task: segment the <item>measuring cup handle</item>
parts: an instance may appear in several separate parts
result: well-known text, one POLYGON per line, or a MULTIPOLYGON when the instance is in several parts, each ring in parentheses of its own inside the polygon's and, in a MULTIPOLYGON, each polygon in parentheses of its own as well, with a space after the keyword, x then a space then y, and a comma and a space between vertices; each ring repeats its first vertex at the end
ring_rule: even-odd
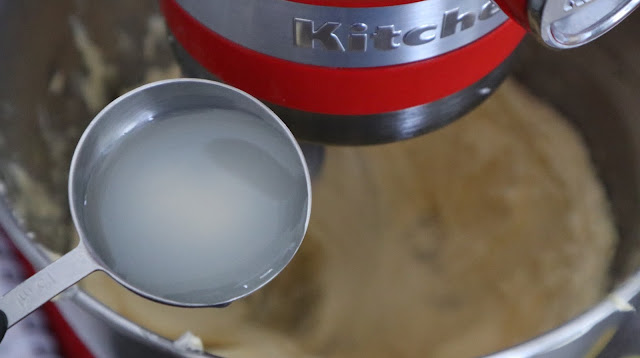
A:
POLYGON ((80 245, 23 282, 0 298, 0 310, 3 314, 0 318, 0 337, 9 328, 48 301, 92 272, 101 268, 90 255, 84 246, 80 245))
POLYGON ((2 341, 8 328, 8 323, 6 314, 2 311, 0 311, 0 342, 2 341))

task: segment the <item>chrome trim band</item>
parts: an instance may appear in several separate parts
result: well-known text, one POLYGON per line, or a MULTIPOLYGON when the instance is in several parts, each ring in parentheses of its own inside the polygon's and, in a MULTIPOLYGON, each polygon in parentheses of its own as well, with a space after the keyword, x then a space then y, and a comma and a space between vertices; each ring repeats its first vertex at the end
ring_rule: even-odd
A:
MULTIPOLYGON (((321 144, 342 145, 366 145, 387 143, 412 138, 440 128, 454 121, 484 101, 502 82, 509 72, 512 55, 486 76, 470 86, 440 100, 396 111, 367 115, 333 115, 309 112, 289 108, 271 103, 265 102, 285 123, 299 141, 321 144)), ((200 64, 170 35, 170 44, 185 76, 221 81, 200 64)))
POLYGON ((363 8, 332 7, 312 5, 282 0, 175 0, 178 4, 203 25, 232 42, 260 53, 292 62, 329 67, 350 68, 374 67, 404 64, 436 57, 469 44, 490 32, 505 22, 509 18, 491 0, 431 0, 394 6, 363 8))

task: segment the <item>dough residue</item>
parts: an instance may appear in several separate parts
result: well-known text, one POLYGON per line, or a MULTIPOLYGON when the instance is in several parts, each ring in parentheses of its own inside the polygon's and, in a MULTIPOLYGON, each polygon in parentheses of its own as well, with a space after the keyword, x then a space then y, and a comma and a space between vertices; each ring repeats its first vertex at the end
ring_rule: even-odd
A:
POLYGON ((610 209, 582 139, 563 117, 529 94, 510 79, 490 99, 456 123, 428 135, 408 141, 375 147, 328 148, 325 165, 313 185, 313 208, 307 236, 294 260, 275 280, 256 293, 223 309, 183 309, 156 304, 134 295, 100 274, 82 281, 85 288, 116 311, 147 328, 175 340, 187 331, 193 332, 212 353, 231 358, 264 356, 284 358, 315 357, 339 358, 376 357, 472 357, 503 349, 563 323, 604 297, 608 282, 607 274, 616 240, 610 209))

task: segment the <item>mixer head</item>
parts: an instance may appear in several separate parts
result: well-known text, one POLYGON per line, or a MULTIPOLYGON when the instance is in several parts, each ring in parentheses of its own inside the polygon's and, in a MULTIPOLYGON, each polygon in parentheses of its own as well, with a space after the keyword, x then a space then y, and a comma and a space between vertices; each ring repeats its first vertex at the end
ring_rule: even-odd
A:
POLYGON ((535 1, 502 0, 501 5, 519 24, 511 19, 492 0, 350 0, 221 0, 204 2, 197 0, 162 0, 161 5, 173 42, 174 49, 185 75, 220 80, 250 93, 272 108, 300 140, 327 144, 352 145, 385 143, 410 138, 444 126, 478 105, 497 88, 508 72, 508 59, 529 28, 546 44, 559 48, 573 47, 588 42, 613 26, 634 8, 640 0, 619 0, 620 10, 593 15, 602 8, 589 5, 569 7, 565 14, 548 12, 560 6, 561 0, 535 1), (572 22, 596 17, 596 30, 587 21, 579 22, 584 29, 572 22), (551 34, 553 22, 564 25, 561 33, 551 34), (565 42, 552 36, 565 35, 565 42))

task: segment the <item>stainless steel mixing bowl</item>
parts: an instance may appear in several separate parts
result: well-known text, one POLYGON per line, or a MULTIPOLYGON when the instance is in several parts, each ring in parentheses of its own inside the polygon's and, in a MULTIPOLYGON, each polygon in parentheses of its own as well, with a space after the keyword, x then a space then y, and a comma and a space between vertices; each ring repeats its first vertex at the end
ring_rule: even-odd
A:
MULTIPOLYGON (((152 1, 115 1, 111 0, 46 2, 29 0, 18 1, 0 0, 0 178, 4 184, 5 199, 0 206, 0 222, 15 244, 37 269, 51 262, 50 250, 60 252, 68 250, 74 244, 65 239, 74 235, 72 227, 58 224, 70 221, 66 200, 66 174, 73 149, 82 131, 99 107, 126 89, 143 81, 143 68, 160 69, 173 64, 173 57, 163 34, 148 33, 149 25, 158 20, 156 3, 152 1), (96 47, 103 54, 96 56, 96 47)), ((640 33, 640 14, 635 14, 619 27, 595 43, 576 50, 559 53, 549 51, 528 38, 515 55, 513 71, 515 77, 573 121, 588 143, 596 167, 610 199, 621 239, 610 274, 618 284, 614 300, 606 299, 571 322, 519 346, 496 354, 490 357, 582 357, 596 345, 606 332, 617 331, 601 357, 621 357, 630 352, 640 330, 637 316, 623 302, 640 308, 640 274, 635 273, 640 259, 640 104, 637 97, 640 92, 640 45, 635 34, 640 33)), ((78 288, 71 288, 57 302, 58 307, 97 357, 127 357, 148 355, 155 357, 201 357, 205 354, 185 350, 116 314, 78 288)))

